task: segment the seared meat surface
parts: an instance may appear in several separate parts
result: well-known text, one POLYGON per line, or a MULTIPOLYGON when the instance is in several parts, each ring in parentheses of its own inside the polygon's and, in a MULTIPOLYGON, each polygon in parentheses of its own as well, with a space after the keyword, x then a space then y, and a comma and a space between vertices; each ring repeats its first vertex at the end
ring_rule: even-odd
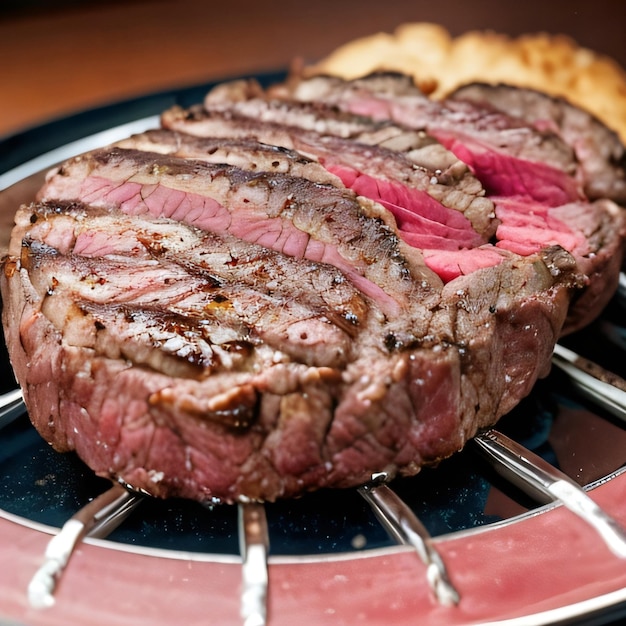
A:
MULTIPOLYGON (((163 127, 71 159, 50 172, 34 203, 20 207, 2 274, 3 318, 11 358, 34 425, 57 450, 75 450, 94 471, 161 497, 177 496, 205 501, 273 500, 324 487, 352 487, 366 482, 374 472, 408 476, 460 449, 467 440, 514 407, 548 371, 553 345, 564 331, 590 321, 614 288, 622 257, 624 221, 621 209, 609 199, 588 199, 576 176, 576 158, 563 136, 550 134, 533 167, 549 171, 550 191, 521 196, 517 186, 462 160, 434 123, 415 128, 389 114, 391 106, 430 108, 406 81, 376 77, 364 83, 384 92, 384 114, 343 106, 343 94, 362 88, 357 84, 320 83, 311 98, 306 83, 264 91, 251 82, 220 85, 200 106, 163 112, 163 127)), ((516 159, 539 146, 537 130, 519 117, 505 124, 515 148, 506 157, 516 159)), ((460 128, 499 126, 507 116, 492 111, 487 120, 472 112, 461 116, 460 128)))

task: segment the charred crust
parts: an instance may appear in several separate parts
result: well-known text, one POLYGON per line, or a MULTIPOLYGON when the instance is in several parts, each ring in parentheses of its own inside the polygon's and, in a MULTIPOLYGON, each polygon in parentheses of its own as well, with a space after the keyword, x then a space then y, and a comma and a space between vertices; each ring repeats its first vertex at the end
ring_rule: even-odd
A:
POLYGON ((393 352, 399 350, 403 345, 402 341, 393 333, 388 333, 384 338, 384 345, 388 352, 393 352))

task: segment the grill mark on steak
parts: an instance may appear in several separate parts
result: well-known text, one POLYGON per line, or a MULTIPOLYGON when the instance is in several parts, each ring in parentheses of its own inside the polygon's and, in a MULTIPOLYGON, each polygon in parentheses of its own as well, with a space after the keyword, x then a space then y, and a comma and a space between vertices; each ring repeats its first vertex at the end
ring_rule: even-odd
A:
MULTIPOLYGON (((343 162, 332 165, 330 169, 342 176, 343 182, 358 193, 378 201, 391 210, 400 226, 399 235, 410 245, 425 250, 426 265, 447 282, 460 275, 501 262, 505 254, 488 249, 475 248, 492 236, 496 227, 492 202, 483 196, 484 191, 473 176, 467 176, 468 168, 456 159, 443 164, 441 158, 435 161, 447 170, 432 170, 424 180, 423 165, 416 165, 413 155, 420 150, 414 149, 401 155, 389 149, 355 143, 355 131, 342 133, 353 137, 348 141, 332 135, 320 136, 308 130, 314 116, 324 122, 327 116, 334 120, 332 111, 299 111, 297 106, 261 101, 247 102, 252 108, 246 109, 250 117, 243 117, 230 111, 225 113, 195 109, 191 115, 179 109, 166 112, 163 117, 165 126, 203 137, 207 135, 249 137, 281 144, 332 162, 334 154, 343 154, 343 162), (457 223, 452 213, 433 203, 422 189, 409 188, 405 181, 414 179, 415 170, 407 171, 407 160, 412 163, 411 168, 417 167, 422 180, 415 186, 422 187, 434 199, 463 213, 471 222, 482 240, 469 230, 452 228, 446 222, 457 223), (303 119, 302 128, 266 121, 269 115, 262 116, 257 107, 267 107, 272 114, 271 119, 285 119, 294 124, 303 119), (364 175, 351 167, 356 162, 371 175, 364 175), (383 179, 375 179, 372 175, 380 176, 383 169, 383 179), (255 122, 256 117, 262 117, 265 121, 255 122), (421 205, 416 214, 414 207, 421 205)), ((411 131, 395 126, 394 132, 412 136, 411 131)), ((357 124, 367 128, 369 123, 358 117, 357 124)), ((373 141, 371 136, 358 135, 360 141, 373 141)), ((414 145, 410 142, 399 147, 405 148, 414 145)), ((434 146, 429 137, 427 146, 434 146)), ((341 131, 331 126, 333 133, 341 131)), ((209 142, 218 140, 208 136, 209 142)))

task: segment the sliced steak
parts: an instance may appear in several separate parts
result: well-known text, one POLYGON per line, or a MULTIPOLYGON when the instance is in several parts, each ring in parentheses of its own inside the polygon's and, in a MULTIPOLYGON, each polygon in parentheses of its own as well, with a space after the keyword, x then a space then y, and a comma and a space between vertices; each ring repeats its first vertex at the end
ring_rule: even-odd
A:
MULTIPOLYGON (((260 97, 256 89, 249 90, 254 96, 247 100, 234 100, 228 104, 224 88, 216 102, 208 95, 204 107, 193 107, 189 110, 174 108, 164 113, 162 119, 164 127, 202 137, 253 137, 259 141, 296 150, 317 160, 330 171, 339 175, 348 186, 357 182, 358 192, 381 189, 390 182, 403 189, 390 193, 389 205, 393 205, 399 193, 408 197, 404 207, 413 213, 446 212, 454 222, 453 211, 459 211, 469 220, 474 230, 486 241, 494 234, 495 226, 493 204, 486 198, 483 187, 466 165, 431 137, 388 122, 381 124, 370 119, 339 112, 333 109, 294 102, 289 103, 260 97), (435 200, 429 202, 426 194, 435 200)), ((386 203, 379 190, 372 199, 386 203)), ((234 98, 240 93, 236 84, 234 98)))
POLYGON ((583 198, 583 190, 576 178, 578 164, 573 150, 557 135, 546 130, 540 131, 521 120, 491 108, 486 108, 467 101, 456 100, 434 101, 422 94, 409 77, 392 74, 346 81, 328 77, 313 77, 296 84, 286 96, 299 100, 311 99, 378 120, 390 120, 413 129, 425 131, 437 139, 460 159, 469 165, 491 195, 523 195, 553 207, 583 198))
POLYGON ((460 96, 443 104, 429 101, 404 77, 380 75, 351 83, 323 77, 264 91, 254 81, 236 81, 210 91, 203 105, 163 112, 163 127, 71 159, 50 172, 34 203, 20 208, 1 276, 4 327, 11 359, 35 427, 57 450, 74 450, 96 472, 160 497, 176 496, 211 502, 273 500, 323 488, 363 485, 374 472, 407 476, 456 452, 471 437, 513 408, 549 370, 553 345, 561 335, 587 323, 612 294, 623 257, 624 212, 609 199, 587 200, 575 151, 566 143, 575 123, 565 122, 552 133, 537 129, 539 114, 513 116, 460 96))
POLYGON ((578 174, 587 195, 592 199, 610 198, 621 204, 626 204, 626 150, 618 135, 589 113, 571 104, 563 98, 553 97, 535 90, 503 85, 472 84, 460 88, 450 95, 450 99, 476 103, 483 107, 491 107, 532 124, 540 130, 548 130, 562 137, 565 142, 573 148, 581 165, 578 174))
POLYGON ((584 279, 573 256, 559 246, 546 247, 525 257, 503 250, 501 263, 457 277, 446 284, 425 265, 422 253, 399 239, 395 221, 381 205, 357 196, 314 164, 281 150, 280 172, 260 170, 263 152, 258 145, 243 151, 237 142, 225 144, 223 153, 239 153, 239 166, 177 155, 168 148, 150 152, 117 146, 72 159, 51 173, 36 203, 20 209, 1 277, 6 335, 16 373, 23 387, 31 419, 44 437, 60 450, 74 449, 99 475, 112 477, 159 497, 178 496, 204 501, 271 500, 325 487, 349 487, 366 482, 374 471, 406 476, 459 450, 467 439, 511 409, 548 370, 552 347, 561 331, 570 300, 584 279))

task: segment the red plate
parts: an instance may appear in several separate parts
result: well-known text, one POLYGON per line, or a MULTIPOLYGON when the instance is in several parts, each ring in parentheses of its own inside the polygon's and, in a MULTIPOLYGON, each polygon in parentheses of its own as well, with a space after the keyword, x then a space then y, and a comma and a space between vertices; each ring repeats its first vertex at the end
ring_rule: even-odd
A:
MULTIPOLYGON (((434 541, 462 598, 457 607, 443 607, 436 602, 428 586, 425 568, 413 550, 401 547, 364 552, 357 556, 341 554, 320 558, 270 559, 269 624, 273 626, 404 625, 411 623, 439 625, 500 623, 513 624, 550 624, 605 611, 626 603, 626 561, 612 554, 593 530, 562 507, 544 507, 536 512, 478 530, 449 535, 434 541)), ((119 623, 152 626, 177 624, 242 624, 238 609, 242 570, 237 559, 143 548, 128 548, 107 541, 89 540, 75 552, 56 592, 56 605, 45 610, 29 608, 25 590, 41 562, 51 530, 26 524, 7 513, 0 517, 0 540, 4 564, 0 572, 0 616, 35 626, 76 623, 107 626, 119 623)), ((593 499, 618 521, 626 526, 626 471, 621 471, 590 492, 593 499)))

